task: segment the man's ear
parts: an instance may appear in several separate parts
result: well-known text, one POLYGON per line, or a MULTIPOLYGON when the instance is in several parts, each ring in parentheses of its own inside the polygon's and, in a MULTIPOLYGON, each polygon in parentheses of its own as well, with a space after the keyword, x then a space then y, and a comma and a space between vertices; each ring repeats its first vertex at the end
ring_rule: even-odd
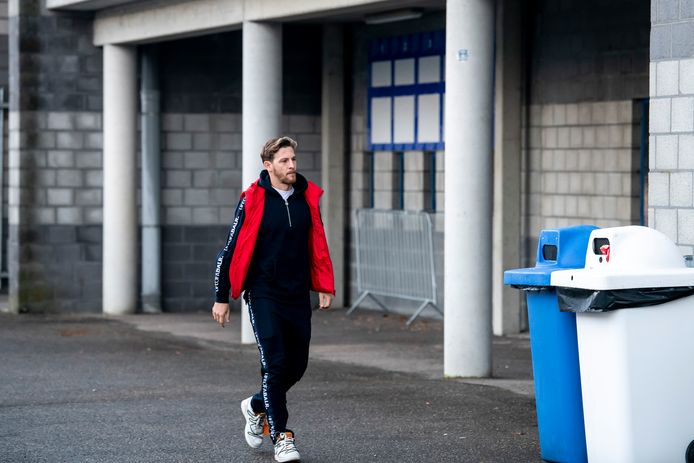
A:
POLYGON ((263 161, 263 165, 266 170, 270 170, 270 168, 272 165, 272 163, 271 162, 266 160, 267 161, 263 161))

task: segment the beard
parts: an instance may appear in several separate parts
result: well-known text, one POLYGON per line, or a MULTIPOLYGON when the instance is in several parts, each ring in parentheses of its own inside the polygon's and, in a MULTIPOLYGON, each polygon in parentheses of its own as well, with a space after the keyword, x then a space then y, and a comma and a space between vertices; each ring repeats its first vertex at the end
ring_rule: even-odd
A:
POLYGON ((288 185, 292 185, 297 182, 296 181, 297 178, 296 173, 289 173, 291 174, 286 174, 279 180, 284 184, 288 185))

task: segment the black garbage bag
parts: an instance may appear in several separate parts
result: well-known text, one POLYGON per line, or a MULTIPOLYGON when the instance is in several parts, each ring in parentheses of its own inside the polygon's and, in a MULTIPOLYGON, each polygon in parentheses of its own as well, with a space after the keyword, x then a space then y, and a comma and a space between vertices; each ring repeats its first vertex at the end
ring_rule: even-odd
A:
POLYGON ((524 291, 531 292, 536 292, 549 290, 554 289, 550 286, 546 286, 524 285, 517 285, 513 284, 515 285, 510 285, 512 288, 517 289, 524 291))
POLYGON ((694 294, 694 285, 684 287, 642 288, 607 290, 595 290, 561 287, 557 287, 558 304, 561 311, 581 313, 588 312, 604 312, 623 309, 652 306, 661 304, 694 294))

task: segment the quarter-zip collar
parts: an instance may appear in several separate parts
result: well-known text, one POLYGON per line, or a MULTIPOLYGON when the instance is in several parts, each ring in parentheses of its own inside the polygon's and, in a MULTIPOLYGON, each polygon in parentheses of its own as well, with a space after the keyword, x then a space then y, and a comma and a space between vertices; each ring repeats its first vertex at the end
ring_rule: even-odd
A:
POLYGON ((259 185, 265 189, 266 193, 278 198, 284 203, 287 215, 288 224, 289 228, 292 228, 292 218, 289 205, 289 200, 299 194, 303 194, 308 186, 308 181, 299 173, 296 174, 297 181, 292 185, 294 189, 294 193, 288 198, 284 199, 272 185, 269 174, 266 169, 260 172, 259 185))
MULTIPOLYGON (((261 170, 259 177, 259 185, 266 190, 266 194, 268 193, 282 197, 277 192, 272 186, 269 174, 266 170, 261 170)), ((294 195, 299 194, 297 193, 303 194, 308 186, 308 182, 305 177, 298 173, 296 175, 296 181, 293 185, 294 191, 294 195)))

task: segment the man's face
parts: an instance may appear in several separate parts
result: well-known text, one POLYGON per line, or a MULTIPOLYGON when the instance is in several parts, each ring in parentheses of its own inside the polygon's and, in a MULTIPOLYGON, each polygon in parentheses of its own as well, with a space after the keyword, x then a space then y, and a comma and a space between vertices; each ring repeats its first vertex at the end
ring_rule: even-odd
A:
POLYGON ((297 164, 294 149, 290 147, 283 147, 275 155, 273 161, 265 161, 264 164, 270 175, 276 180, 287 185, 293 185, 296 181, 296 168, 297 164))

